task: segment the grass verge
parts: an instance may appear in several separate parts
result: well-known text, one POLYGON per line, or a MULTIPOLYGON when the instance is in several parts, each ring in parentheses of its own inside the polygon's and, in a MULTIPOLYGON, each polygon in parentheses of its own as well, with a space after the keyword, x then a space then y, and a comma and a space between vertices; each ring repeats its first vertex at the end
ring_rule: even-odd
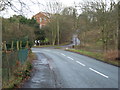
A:
POLYGON ((91 52, 83 50, 75 49, 68 49, 65 51, 69 51, 73 52, 84 55, 89 57, 94 58, 97 60, 102 61, 106 63, 111 64, 117 66, 119 66, 120 68, 120 63, 119 65, 120 61, 119 60, 115 60, 105 59, 103 53, 95 52, 91 52))
POLYGON ((59 46, 55 46, 57 47, 54 47, 54 49, 61 49, 63 48, 59 46))
MULTIPOLYGON (((52 47, 54 45, 41 45, 39 46, 33 46, 33 48, 37 48, 48 47, 52 47)), ((56 46, 55 44, 54 46, 56 46)))
POLYGON ((62 48, 60 46, 68 45, 70 43, 62 43, 64 44, 54 45, 43 45, 37 46, 33 46, 33 48, 37 48, 48 47, 54 47, 55 45, 55 48, 59 48, 57 49, 62 48))

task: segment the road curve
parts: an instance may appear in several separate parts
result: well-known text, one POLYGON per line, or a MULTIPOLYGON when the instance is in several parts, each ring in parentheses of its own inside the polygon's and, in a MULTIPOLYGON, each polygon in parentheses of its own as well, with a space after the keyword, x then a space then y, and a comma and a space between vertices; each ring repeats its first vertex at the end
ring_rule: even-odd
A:
POLYGON ((54 72, 57 84, 58 87, 65 88, 118 88, 118 67, 101 62, 89 57, 84 56, 79 54, 66 51, 57 49, 39 48, 32 48, 32 52, 36 53, 42 53, 48 57, 50 61, 49 62, 51 68, 54 72))

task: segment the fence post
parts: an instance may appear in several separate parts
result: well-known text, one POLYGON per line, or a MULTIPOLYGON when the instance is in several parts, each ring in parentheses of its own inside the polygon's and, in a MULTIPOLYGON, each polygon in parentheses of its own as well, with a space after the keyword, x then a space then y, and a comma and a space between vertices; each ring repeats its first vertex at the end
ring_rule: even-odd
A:
POLYGON ((28 47, 29 41, 27 41, 26 46, 27 49, 29 46, 28 47))
POLYGON ((17 41, 17 50, 19 50, 19 41, 17 41))
POLYGON ((22 41, 20 41, 20 49, 22 49, 22 41))
POLYGON ((3 48, 3 43, 2 41, 0 48, 1 52, 3 48))
POLYGON ((3 48, 6 53, 7 50, 6 41, 4 41, 3 44, 3 48))
POLYGON ((11 47, 11 51, 13 51, 13 49, 14 41, 12 41, 11 47))

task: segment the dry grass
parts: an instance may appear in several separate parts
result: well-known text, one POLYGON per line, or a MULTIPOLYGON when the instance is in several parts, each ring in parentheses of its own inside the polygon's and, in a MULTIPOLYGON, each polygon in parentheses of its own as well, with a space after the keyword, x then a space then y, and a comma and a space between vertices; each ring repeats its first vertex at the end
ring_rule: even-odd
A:
POLYGON ((116 50, 110 50, 104 53, 104 58, 108 60, 117 60, 118 56, 118 51, 116 50))
POLYGON ((97 53, 88 51, 85 50, 75 49, 69 49, 66 51, 70 51, 75 52, 79 54, 80 54, 94 58, 97 60, 98 60, 111 64, 116 66, 120 66, 120 60, 118 60, 118 51, 113 51, 111 50, 105 53, 95 52, 97 53))

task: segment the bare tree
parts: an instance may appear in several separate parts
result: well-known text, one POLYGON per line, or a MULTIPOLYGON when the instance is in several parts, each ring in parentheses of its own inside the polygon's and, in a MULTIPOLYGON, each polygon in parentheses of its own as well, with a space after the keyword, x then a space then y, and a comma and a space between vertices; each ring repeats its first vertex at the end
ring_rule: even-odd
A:
POLYGON ((120 15, 119 10, 120 12, 120 2, 118 2, 116 6, 117 19, 117 41, 116 42, 118 46, 117 45, 118 52, 120 49, 119 50, 120 45, 119 47, 120 43, 120 36, 119 38, 120 34, 120 15))
MULTIPOLYGON (((89 43, 90 42, 86 42, 89 40, 87 35, 89 31, 89 34, 91 30, 91 32, 95 30, 96 30, 93 34, 96 32, 96 36, 98 31, 98 36, 96 38, 96 42, 93 43, 100 42, 102 42, 102 46, 104 51, 106 51, 110 48, 113 47, 111 48, 116 48, 117 42, 117 36, 118 38, 117 31, 118 31, 117 26, 118 28, 117 21, 117 12, 116 3, 113 1, 112 0, 108 6, 107 2, 99 1, 95 1, 93 2, 87 2, 79 5, 82 5, 80 6, 82 11, 81 15, 79 17, 79 24, 78 26, 81 31, 81 37, 83 38, 83 42, 89 43), (114 42, 114 45, 110 43, 114 42)), ((94 42, 92 41, 93 39, 91 38, 91 42, 94 42)))
POLYGON ((19 15, 28 16, 29 12, 31 14, 36 14, 34 12, 30 7, 34 5, 38 6, 39 10, 42 6, 45 6, 39 2, 41 1, 36 0, 32 1, 34 0, 29 0, 29 2, 26 2, 26 0, 0 0, 0 13, 2 13, 3 11, 3 13, 7 11, 10 12, 8 11, 13 11, 14 13, 19 15))
POLYGON ((61 3, 57 1, 52 1, 54 2, 47 2, 46 5, 46 12, 49 12, 51 15, 51 21, 56 21, 56 23, 52 23, 54 22, 50 23, 55 25, 50 25, 54 28, 52 28, 52 34, 51 32, 52 36, 52 44, 54 45, 57 38, 57 42, 59 46, 59 40, 60 42, 59 37, 60 30, 59 27, 59 16, 62 9, 62 3, 61 3))

